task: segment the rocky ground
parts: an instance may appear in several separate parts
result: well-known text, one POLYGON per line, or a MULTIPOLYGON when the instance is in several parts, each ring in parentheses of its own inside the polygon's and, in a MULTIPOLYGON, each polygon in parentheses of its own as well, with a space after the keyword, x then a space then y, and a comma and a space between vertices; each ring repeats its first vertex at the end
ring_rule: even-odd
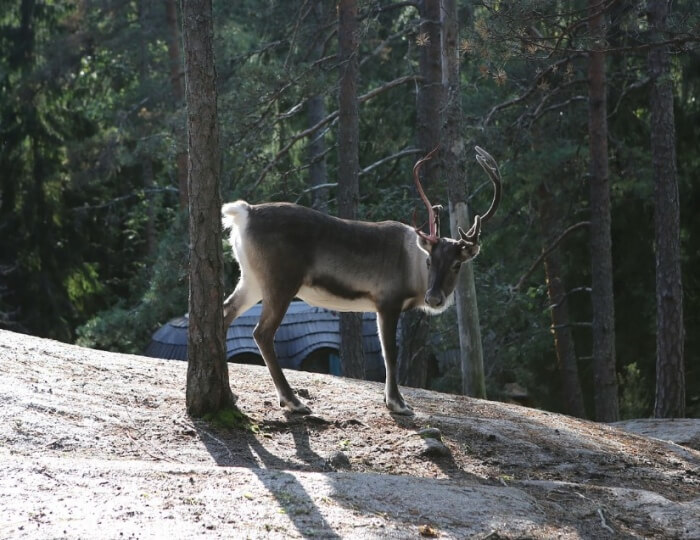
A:
POLYGON ((0 538, 190 538, 194 537, 255 538, 700 538, 700 420, 625 423, 623 428, 644 433, 639 435, 608 426, 523 407, 407 388, 404 394, 417 413, 412 419, 390 415, 383 405, 381 384, 289 371, 289 380, 313 409, 312 416, 287 415, 276 406, 272 382, 263 367, 232 365, 230 377, 241 408, 253 422, 249 429, 231 429, 188 418, 184 411, 185 363, 95 351, 0 330, 0 460, 0 538))

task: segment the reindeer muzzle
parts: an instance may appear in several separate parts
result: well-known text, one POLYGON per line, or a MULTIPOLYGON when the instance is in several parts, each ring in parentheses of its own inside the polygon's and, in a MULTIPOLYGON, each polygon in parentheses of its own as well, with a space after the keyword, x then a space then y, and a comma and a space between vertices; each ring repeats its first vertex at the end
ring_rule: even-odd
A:
POLYGON ((439 308, 443 306, 446 300, 444 294, 440 291, 427 290, 425 297, 425 303, 431 308, 435 309, 439 308))

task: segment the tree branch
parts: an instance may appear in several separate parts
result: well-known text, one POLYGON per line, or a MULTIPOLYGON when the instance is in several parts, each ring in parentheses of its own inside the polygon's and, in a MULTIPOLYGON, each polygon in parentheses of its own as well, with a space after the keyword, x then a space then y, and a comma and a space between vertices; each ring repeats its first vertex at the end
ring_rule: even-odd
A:
POLYGON ((499 111, 518 104, 524 101, 537 90, 542 79, 549 74, 558 71, 559 67, 570 62, 579 57, 584 56, 581 54, 573 54, 557 61, 551 64, 536 76, 531 85, 526 89, 524 93, 509 100, 493 106, 482 120, 482 126, 485 127, 490 121, 493 115, 499 111))
POLYGON ((418 1, 402 1, 400 2, 396 2, 374 8, 371 8, 358 16, 358 20, 362 20, 370 16, 370 15, 377 14, 394 9, 398 9, 406 7, 412 7, 418 10, 418 1))
POLYGON ((165 187, 144 189, 124 195, 118 197, 107 202, 97 205, 86 205, 74 207, 70 209, 73 212, 78 212, 90 210, 97 210, 107 208, 128 200, 132 198, 140 196, 144 194, 169 192, 178 194, 180 189, 170 186, 165 187))
MULTIPOLYGON (((267 175, 272 167, 300 140, 312 134, 319 129, 337 119, 339 112, 336 110, 325 117, 314 125, 294 135, 287 144, 279 150, 275 156, 268 163, 264 168, 256 180, 246 192, 247 197, 260 185, 267 175)), ((422 79, 422 77, 414 75, 410 75, 395 79, 358 97, 358 104, 364 103, 382 93, 408 82, 414 82, 422 79)))
POLYGON ((409 148, 400 151, 394 154, 387 156, 364 168, 359 172, 360 176, 364 175, 370 172, 376 168, 390 161, 409 155, 421 154, 423 151, 422 149, 414 148, 409 148))
POLYGON ((397 86, 399 86, 408 82, 415 82, 422 81, 424 77, 417 75, 409 75, 395 79, 358 97, 358 103, 363 103, 388 90, 392 89, 397 86))
POLYGON ((565 230, 545 249, 542 252, 523 276, 519 279, 517 283, 513 288, 514 291, 519 291, 530 276, 547 255, 553 251, 568 235, 580 228, 586 227, 590 225, 590 221, 582 221, 571 226, 565 230))
POLYGON ((562 298, 562 300, 548 306, 548 309, 552 310, 560 306, 562 302, 572 294, 576 292, 585 292, 592 293, 592 287, 576 287, 566 292, 562 298))
POLYGON ((563 324, 555 325, 551 325, 549 329, 553 330, 561 329, 565 328, 582 327, 588 328, 592 327, 592 322, 570 322, 563 324))
POLYGON ((629 85, 624 87, 617 99, 615 105, 609 113, 608 116, 609 118, 614 116, 617 112, 621 103, 628 93, 636 89, 646 86, 651 80, 651 78, 647 76, 640 79, 633 83, 629 85))
POLYGON ((336 187, 338 186, 338 182, 331 182, 327 183, 323 183, 302 190, 300 194, 295 201, 296 204, 300 201, 304 194, 312 192, 321 189, 336 187))

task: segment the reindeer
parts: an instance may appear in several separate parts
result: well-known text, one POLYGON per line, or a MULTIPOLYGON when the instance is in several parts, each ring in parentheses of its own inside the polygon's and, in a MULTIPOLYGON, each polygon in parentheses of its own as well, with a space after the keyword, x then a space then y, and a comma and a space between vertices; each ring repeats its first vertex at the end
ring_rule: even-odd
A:
POLYGON ((308 414, 311 410, 295 395, 277 361, 273 339, 291 301, 297 297, 312 305, 337 311, 376 312, 378 329, 386 370, 384 402, 393 413, 413 415, 412 409, 404 400, 397 385, 397 325, 402 311, 417 308, 435 314, 442 312, 451 304, 461 265, 479 254, 481 227, 496 211, 501 195, 501 177, 495 159, 477 145, 475 158, 493 182, 494 196, 490 208, 483 216, 475 215, 473 226, 466 232, 459 228, 459 239, 439 238, 438 218, 419 182, 420 165, 432 157, 434 151, 416 163, 413 172, 416 188, 428 211, 429 233, 402 223, 394 221, 375 223, 340 219, 292 203, 270 203, 251 205, 241 200, 223 205, 222 210, 224 228, 231 230, 230 239, 234 254, 240 268, 240 278, 234 291, 224 302, 224 323, 226 328, 242 313, 262 300, 262 311, 253 335, 274 382, 281 406, 297 413, 308 414))

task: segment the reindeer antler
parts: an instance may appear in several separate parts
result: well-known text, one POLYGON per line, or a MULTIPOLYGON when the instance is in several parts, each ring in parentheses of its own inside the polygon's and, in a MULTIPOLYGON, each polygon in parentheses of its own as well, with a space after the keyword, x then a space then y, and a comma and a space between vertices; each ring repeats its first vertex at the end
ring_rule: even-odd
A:
POLYGON ((502 187, 502 180, 498 165, 495 159, 485 150, 479 146, 475 146, 476 155, 476 159, 479 164, 484 170, 492 181, 494 188, 494 194, 491 205, 487 212, 481 216, 482 223, 487 222, 494 214, 500 202, 502 187))
POLYGON ((415 212, 414 215, 414 228, 419 235, 431 244, 436 244, 439 239, 437 232, 437 222, 434 209, 424 192, 419 177, 419 172, 423 163, 431 159, 438 149, 439 145, 423 158, 416 162, 413 169, 414 181, 418 192, 428 211, 429 234, 426 234, 420 230, 420 228, 415 225, 415 212))
POLYGON ((502 187, 502 178, 496 160, 485 150, 479 146, 475 146, 476 156, 477 161, 487 174, 492 182, 494 187, 494 194, 491 205, 485 214, 481 216, 476 215, 472 226, 466 233, 459 227, 459 233, 462 240, 469 242, 477 241, 480 234, 481 225, 489 220, 494 214, 500 202, 502 187))

